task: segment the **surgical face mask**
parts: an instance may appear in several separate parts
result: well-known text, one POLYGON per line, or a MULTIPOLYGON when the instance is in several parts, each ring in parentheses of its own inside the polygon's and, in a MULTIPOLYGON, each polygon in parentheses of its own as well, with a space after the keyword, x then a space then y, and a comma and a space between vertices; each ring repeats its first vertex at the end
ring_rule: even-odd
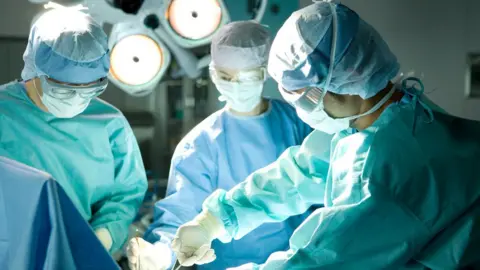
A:
POLYGON ((323 99, 326 94, 321 94, 320 104, 313 111, 309 112, 297 106, 297 113, 300 119, 315 129, 329 134, 334 134, 350 127, 350 122, 361 117, 374 113, 376 111, 388 101, 395 91, 393 86, 392 89, 374 106, 366 112, 358 115, 355 115, 343 118, 333 118, 328 115, 325 111, 323 105, 323 99))
POLYGON ((235 111, 244 113, 252 111, 262 100, 263 82, 254 83, 250 83, 222 82, 214 82, 218 90, 222 94, 219 98, 220 101, 226 101, 227 105, 228 106, 235 111))
POLYGON ((244 113, 247 112, 251 112, 257 105, 261 103, 264 83, 266 75, 264 69, 260 70, 240 72, 239 71, 235 79, 226 78, 217 72, 211 70, 211 74, 212 80, 221 95, 219 98, 220 101, 226 101, 227 105, 228 106, 235 111, 244 113))
POLYGON ((71 118, 83 112, 90 103, 91 99, 101 94, 106 88, 108 82, 105 80, 90 86, 79 86, 77 87, 64 85, 50 81, 44 76, 39 76, 43 93, 41 97, 34 79, 33 83, 38 95, 43 103, 50 113, 59 118, 71 118))

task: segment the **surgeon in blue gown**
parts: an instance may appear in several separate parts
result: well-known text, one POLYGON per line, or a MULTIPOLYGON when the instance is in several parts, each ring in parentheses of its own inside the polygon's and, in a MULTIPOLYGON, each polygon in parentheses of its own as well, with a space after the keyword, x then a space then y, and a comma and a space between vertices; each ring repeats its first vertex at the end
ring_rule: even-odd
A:
MULTIPOLYGON (((154 245, 137 244, 137 240, 131 240, 129 245, 131 266, 143 269, 167 269, 172 266, 170 243, 178 227, 194 217, 200 212, 204 199, 217 189, 230 189, 256 170, 264 167, 277 159, 288 147, 301 144, 312 129, 298 118, 293 107, 283 101, 262 98, 262 92, 266 74, 265 70, 270 44, 269 34, 263 26, 253 21, 242 21, 228 24, 220 29, 213 38, 211 46, 212 62, 210 66, 211 77, 221 96, 221 100, 226 100, 226 106, 210 116, 193 129, 178 145, 173 157, 166 198, 156 203, 154 221, 145 235, 145 239, 154 245)), ((207 261, 197 269, 224 269, 250 262, 263 262, 271 252, 287 250, 289 237, 307 215, 300 215, 281 222, 266 224, 251 232, 240 241, 227 244, 216 242, 212 245, 217 255, 216 261, 211 263, 207 261)), ((324 134, 325 141, 330 141, 330 135, 324 134)))
POLYGON ((273 42, 268 64, 269 74, 278 82, 281 95, 295 107, 300 118, 316 129, 298 146, 289 147, 272 165, 251 174, 247 179, 228 191, 219 189, 206 199, 201 213, 178 229, 172 247, 182 265, 201 264, 206 260, 214 259, 216 250, 210 249, 212 240, 219 239, 225 243, 240 241, 250 232, 263 224, 282 221, 305 210, 314 203, 324 203, 324 207, 315 210, 297 229, 291 237, 289 250, 272 253, 266 262, 246 264, 237 269, 287 270, 304 269, 330 270, 370 269, 480 269, 480 122, 459 118, 431 108, 423 94, 424 86, 418 78, 397 76, 400 66, 395 56, 376 30, 346 6, 323 0, 293 13, 280 29, 273 42), (320 131, 335 134, 331 142, 330 152, 325 152, 320 131))
POLYGON ((0 87, 0 156, 4 156, 49 173, 63 188, 85 220, 89 222, 98 237, 108 251, 114 252, 120 249, 127 239, 129 226, 135 217, 143 200, 147 185, 145 172, 137 142, 127 121, 120 111, 111 105, 97 98, 106 88, 110 62, 107 43, 107 36, 99 25, 88 15, 77 8, 54 7, 41 16, 32 27, 24 57, 25 64, 22 74, 22 81, 9 83, 0 87))

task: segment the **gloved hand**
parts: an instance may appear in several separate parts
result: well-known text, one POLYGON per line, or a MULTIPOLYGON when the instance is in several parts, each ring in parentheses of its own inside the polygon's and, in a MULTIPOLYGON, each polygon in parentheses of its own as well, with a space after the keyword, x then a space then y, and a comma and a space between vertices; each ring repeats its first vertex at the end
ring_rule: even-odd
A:
POLYGON ((159 242, 152 244, 139 237, 130 239, 126 251, 130 269, 133 270, 165 270, 169 268, 172 263, 171 260, 172 256, 171 252, 169 248, 166 244, 159 242))
POLYGON ((107 251, 110 251, 112 245, 112 241, 113 241, 109 231, 105 228, 100 228, 96 230, 95 229, 95 234, 107 251))
POLYGON ((179 262, 182 266, 191 266, 194 264, 206 264, 215 260, 216 258, 214 251, 211 247, 211 242, 221 234, 224 230, 223 223, 207 211, 203 211, 193 220, 183 225, 179 228, 175 237, 172 243, 172 248, 176 255, 179 262))

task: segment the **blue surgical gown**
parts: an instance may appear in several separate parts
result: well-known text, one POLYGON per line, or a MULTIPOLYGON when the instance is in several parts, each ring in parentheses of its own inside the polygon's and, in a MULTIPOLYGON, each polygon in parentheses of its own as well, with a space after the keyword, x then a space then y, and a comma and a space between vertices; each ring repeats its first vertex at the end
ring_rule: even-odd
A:
POLYGON ((225 242, 240 238, 263 223, 281 221, 293 215, 301 213, 314 203, 324 203, 325 207, 315 210, 291 236, 289 251, 273 253, 264 264, 246 267, 241 269, 348 269, 456 269, 467 266, 480 267, 480 123, 436 112, 433 121, 418 103, 406 96, 401 102, 391 104, 369 128, 359 132, 343 131, 333 138, 330 153, 322 151, 322 143, 316 131, 306 138, 302 146, 290 148, 274 163, 265 169, 255 172, 244 181, 229 191, 218 190, 205 200, 204 207, 224 222, 227 233, 220 238, 225 242))
POLYGON ((0 156, 0 269, 5 270, 47 269, 53 270, 76 269, 98 269, 111 270, 120 268, 104 248, 86 221, 85 221, 59 184, 49 175, 43 172, 6 158, 0 156))
MULTIPOLYGON (((213 114, 198 125, 183 139, 177 147, 172 161, 166 198, 156 203, 154 223, 150 227, 146 234, 146 239, 151 242, 161 241, 167 244, 172 240, 179 226, 194 218, 201 210, 204 199, 217 189, 230 189, 256 170, 266 166, 277 159, 285 149, 291 146, 301 144, 305 137, 311 132, 311 128, 300 120, 291 106, 281 101, 271 99, 268 111, 259 116, 247 117, 235 116, 225 110, 221 110, 213 114)), ((258 228, 240 241, 224 244, 218 241, 212 243, 218 258, 212 263, 196 267, 200 269, 225 269, 229 267, 241 265, 248 262, 263 262, 271 252, 288 249, 288 240, 293 231, 303 220, 305 216, 296 216, 284 222, 267 224, 258 228)))
POLYGON ((128 229, 142 203, 147 186, 145 170, 136 140, 130 127, 124 116, 114 107, 99 99, 93 99, 85 111, 76 117, 69 119, 58 118, 41 110, 30 100, 22 83, 15 82, 0 87, 0 156, 4 156, 49 173, 63 188, 85 220, 89 221, 93 229, 107 228, 113 240, 111 253, 122 247, 128 236, 128 229))

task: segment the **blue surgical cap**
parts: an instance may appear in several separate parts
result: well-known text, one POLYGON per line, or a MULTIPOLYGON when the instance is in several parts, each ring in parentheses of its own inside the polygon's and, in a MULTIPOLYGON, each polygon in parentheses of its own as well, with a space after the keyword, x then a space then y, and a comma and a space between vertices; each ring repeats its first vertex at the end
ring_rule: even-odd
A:
POLYGON ((211 51, 212 63, 214 66, 238 70, 242 70, 263 67, 267 65, 268 54, 270 49, 271 43, 270 35, 266 28, 260 24, 254 21, 239 21, 232 22, 221 27, 213 37, 211 43, 211 51))
POLYGON ((107 36, 101 27, 90 16, 75 8, 56 8, 48 11, 38 18, 32 27, 30 32, 28 44, 23 57, 25 64, 22 74, 22 79, 27 80, 44 75, 61 82, 76 84, 81 84, 90 83, 107 76, 110 65, 107 40, 107 36))
POLYGON ((399 73, 399 64, 396 57, 390 50, 388 46, 375 29, 364 21, 353 11, 344 5, 325 2, 318 2, 297 11, 290 16, 279 31, 273 42, 268 64, 268 72, 285 90, 291 91, 310 86, 317 87, 333 93, 344 95, 358 95, 365 99, 372 97, 385 88, 389 82, 399 73), (333 52, 334 58, 330 59, 333 52))

